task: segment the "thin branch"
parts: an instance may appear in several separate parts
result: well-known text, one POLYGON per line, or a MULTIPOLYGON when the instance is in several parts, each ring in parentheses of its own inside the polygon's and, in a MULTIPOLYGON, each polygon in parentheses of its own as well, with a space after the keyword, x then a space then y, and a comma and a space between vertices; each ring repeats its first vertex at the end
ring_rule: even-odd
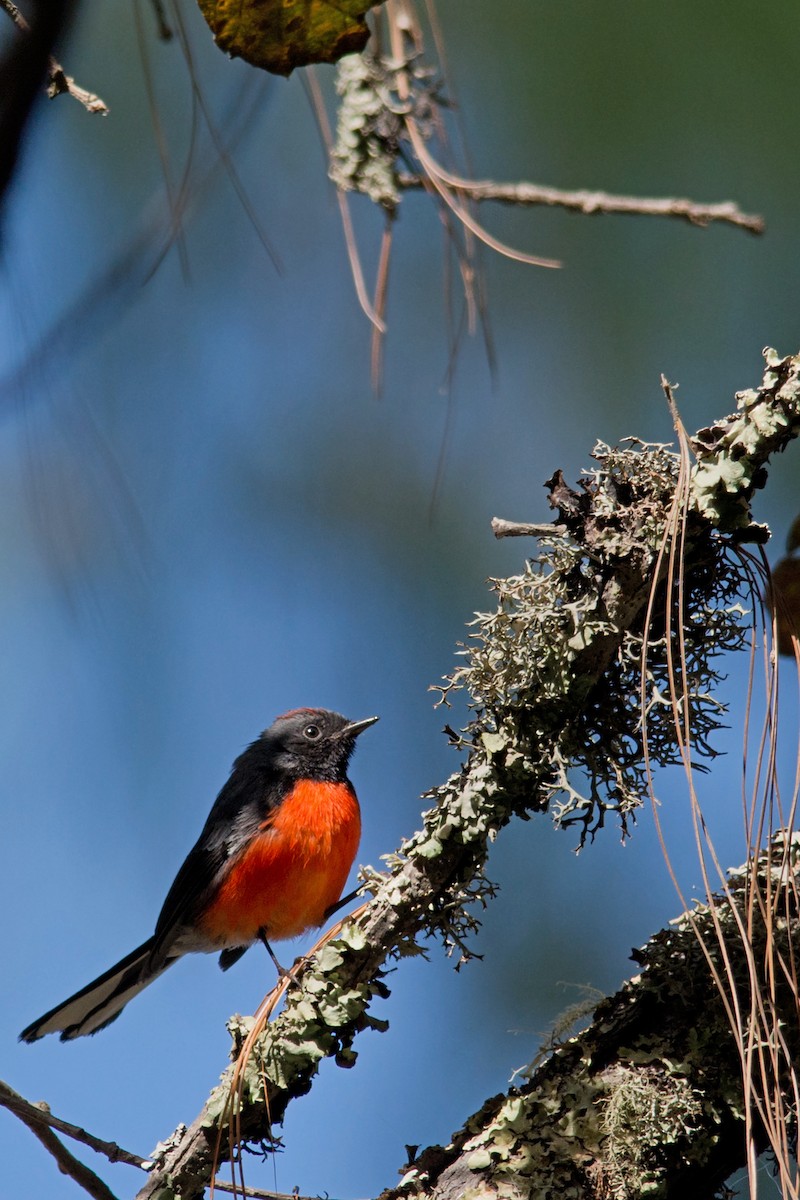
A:
MULTIPOLYGON (((50 59, 49 79, 47 87, 47 96, 52 99, 61 94, 68 94, 78 101, 88 112, 105 116, 109 111, 108 107, 100 97, 77 84, 74 79, 66 74, 63 68, 54 58, 50 59)), ((0 0, 4 4, 8 0, 0 0)))
MULTIPOLYGON (((62 66, 54 57, 49 56, 48 78, 46 89, 48 97, 52 99, 61 94, 69 94, 81 104, 88 112, 101 115, 107 115, 109 110, 106 104, 100 97, 75 83, 74 79, 66 74, 62 66)), ((13 0, 0 0, 0 8, 7 13, 18 29, 27 35, 32 31, 29 24, 13 0)))
MULTIPOLYGON (((521 206, 541 205, 562 207, 585 214, 622 214, 681 218, 696 226, 704 227, 713 222, 722 222, 734 225, 755 234, 764 232, 764 219, 759 215, 743 213, 734 202, 725 202, 705 205, 685 198, 666 197, 652 198, 610 194, 602 191, 586 190, 568 191, 527 182, 505 183, 452 178, 448 182, 450 187, 461 195, 475 201, 489 200, 521 206)), ((423 177, 403 172, 397 179, 403 189, 424 189, 429 185, 423 177)))
MULTIPOLYGON (((336 187, 336 195, 349 263, 358 301, 364 313, 379 335, 386 334, 386 325, 368 295, 347 196, 340 187, 336 187)), ((312 64, 307 69, 304 79, 318 126, 326 156, 330 158, 333 145, 333 136, 317 75, 312 64)))
POLYGON ((161 41, 169 41, 173 38, 174 34, 166 15, 163 0, 152 0, 152 6, 157 26, 158 34, 161 41))
POLYGON ((61 1172, 74 1179, 93 1200, 117 1200, 116 1196, 100 1178, 83 1163, 72 1155, 46 1124, 31 1114, 29 1110, 35 1106, 28 1106, 24 1109, 17 1107, 11 1109, 30 1130, 55 1160, 61 1172))
POLYGON ((547 523, 538 523, 516 522, 500 518, 493 518, 491 524, 492 530, 496 538, 528 536, 541 537, 553 537, 566 536, 568 532, 566 525, 547 523))
POLYGON ((12 1112, 35 1132, 39 1129, 51 1128, 105 1156, 111 1163, 120 1162, 144 1169, 149 1167, 148 1161, 122 1148, 115 1143, 102 1140, 82 1128, 54 1116, 46 1106, 31 1103, 0 1079, 0 1105, 12 1112))
POLYGON ((312 1197, 302 1196, 297 1189, 289 1193, 285 1193, 246 1186, 243 1190, 241 1184, 228 1181, 215 1177, 212 1182, 213 1189, 230 1193, 237 1197, 243 1197, 243 1200, 319 1200, 319 1197, 312 1197))

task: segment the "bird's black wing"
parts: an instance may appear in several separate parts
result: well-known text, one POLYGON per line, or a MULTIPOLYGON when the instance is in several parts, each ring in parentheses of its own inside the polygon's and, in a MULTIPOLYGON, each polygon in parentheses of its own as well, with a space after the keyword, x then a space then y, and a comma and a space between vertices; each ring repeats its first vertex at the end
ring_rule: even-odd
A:
POLYGON ((220 792, 210 812, 199 838, 179 870, 162 906, 155 928, 156 953, 168 948, 175 933, 196 921, 224 876, 226 863, 237 855, 242 846, 255 835, 270 811, 278 802, 268 777, 261 768, 262 746, 258 741, 251 744, 235 762, 230 777, 220 792))

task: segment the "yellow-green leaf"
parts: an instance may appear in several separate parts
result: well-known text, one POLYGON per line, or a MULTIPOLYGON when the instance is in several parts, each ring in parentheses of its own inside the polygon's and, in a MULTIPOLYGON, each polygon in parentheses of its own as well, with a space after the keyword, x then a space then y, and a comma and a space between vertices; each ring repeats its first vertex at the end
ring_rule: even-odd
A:
POLYGON ((200 8, 220 48, 234 57, 241 57, 250 64, 277 74, 288 75, 295 67, 317 62, 334 62, 345 55, 362 50, 370 34, 363 16, 378 0, 199 0, 200 8))

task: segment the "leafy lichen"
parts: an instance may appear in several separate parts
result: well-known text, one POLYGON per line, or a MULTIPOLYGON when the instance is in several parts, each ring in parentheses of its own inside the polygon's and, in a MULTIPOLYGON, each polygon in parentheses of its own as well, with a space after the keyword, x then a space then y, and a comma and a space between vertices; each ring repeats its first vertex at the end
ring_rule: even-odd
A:
POLYGON ((341 190, 363 193, 393 216, 400 202, 398 160, 401 156, 407 160, 412 154, 404 124, 405 116, 412 116, 422 136, 427 135, 437 94, 434 73, 417 58, 411 58, 400 63, 366 52, 342 59, 337 68, 336 87, 341 99, 338 112, 335 144, 331 156, 330 177, 341 190), (397 83, 397 69, 402 69, 408 95, 408 99, 401 99, 397 83))
MULTIPOLYGON (((631 1200, 679 1195, 706 1195, 744 1160, 746 1123, 742 1111, 741 1063, 737 1041, 731 1034, 728 1011, 706 962, 706 952, 722 962, 718 933, 725 937, 725 961, 747 1014, 751 959, 763 956, 768 945, 787 962, 799 952, 800 928, 796 889, 800 871, 800 834, 778 835, 757 860, 730 874, 727 892, 710 905, 698 905, 653 937, 635 956, 643 969, 616 994, 600 1002, 589 1029, 554 1048, 525 1085, 489 1100, 455 1133, 449 1145, 422 1151, 396 1188, 383 1194, 380 1200, 421 1200, 425 1196, 523 1197, 560 1196, 631 1200), (777 930, 759 915, 751 924, 752 947, 747 948, 738 934, 753 879, 765 895, 783 886, 785 920, 777 930)), ((796 1061, 800 1046, 795 992, 786 978, 776 989, 773 999, 788 1062, 796 1061)), ((791 1097, 792 1082, 787 1068, 780 1082, 791 1097)), ((756 1122, 750 1132, 760 1145, 765 1135, 756 1122)))
POLYGON ((717 527, 729 531, 746 531, 750 525, 750 503, 754 490, 763 486, 766 479, 764 468, 769 457, 800 431, 800 357, 781 358, 772 348, 764 350, 767 367, 761 387, 737 393, 737 413, 721 423, 699 432, 693 440, 697 462, 693 472, 692 491, 698 510, 717 527))
POLYGON ((652 575, 678 475, 679 457, 666 446, 630 442, 617 449, 599 443, 593 455, 597 465, 583 477, 581 492, 565 492, 561 480, 553 494, 581 509, 582 541, 569 534, 544 540, 541 554, 517 576, 492 582, 499 600, 496 610, 476 616, 470 641, 462 652, 466 661, 443 686, 444 699, 461 687, 468 692, 476 714, 463 739, 514 774, 521 808, 529 807, 550 810, 559 826, 580 825, 583 839, 602 825, 608 812, 617 813, 624 833, 646 790, 641 669, 645 661, 644 695, 650 760, 663 766, 681 761, 669 696, 670 674, 689 710, 697 757, 713 757, 712 734, 721 726, 725 710, 714 695, 720 655, 741 645, 748 632, 742 621, 743 573, 726 540, 704 523, 694 521, 684 565, 683 582, 685 610, 682 622, 674 612, 669 626, 663 585, 648 630, 640 620, 625 624, 624 606, 614 613, 604 592, 604 581, 628 559, 637 562, 641 576, 652 575), (595 678, 582 681, 581 664, 610 645, 614 646, 599 687, 595 678), (677 677, 679 627, 686 657, 677 677))

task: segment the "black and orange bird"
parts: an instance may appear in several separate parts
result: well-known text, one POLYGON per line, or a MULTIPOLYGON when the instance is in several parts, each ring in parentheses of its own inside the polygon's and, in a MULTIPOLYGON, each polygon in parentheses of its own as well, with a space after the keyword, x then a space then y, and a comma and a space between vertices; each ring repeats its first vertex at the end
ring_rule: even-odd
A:
POLYGON ((294 937, 321 924, 339 900, 360 843, 360 805, 346 773, 357 736, 378 720, 377 716, 354 722, 333 711, 303 708, 284 713, 237 757, 229 778, 217 797, 197 842, 182 865, 166 897, 152 937, 101 976, 29 1025, 19 1037, 30 1043, 49 1033, 59 1033, 62 1041, 97 1032, 115 1020, 127 1003, 182 956, 191 952, 220 952, 219 965, 226 971, 255 941, 262 941, 281 972, 269 943, 294 937))

